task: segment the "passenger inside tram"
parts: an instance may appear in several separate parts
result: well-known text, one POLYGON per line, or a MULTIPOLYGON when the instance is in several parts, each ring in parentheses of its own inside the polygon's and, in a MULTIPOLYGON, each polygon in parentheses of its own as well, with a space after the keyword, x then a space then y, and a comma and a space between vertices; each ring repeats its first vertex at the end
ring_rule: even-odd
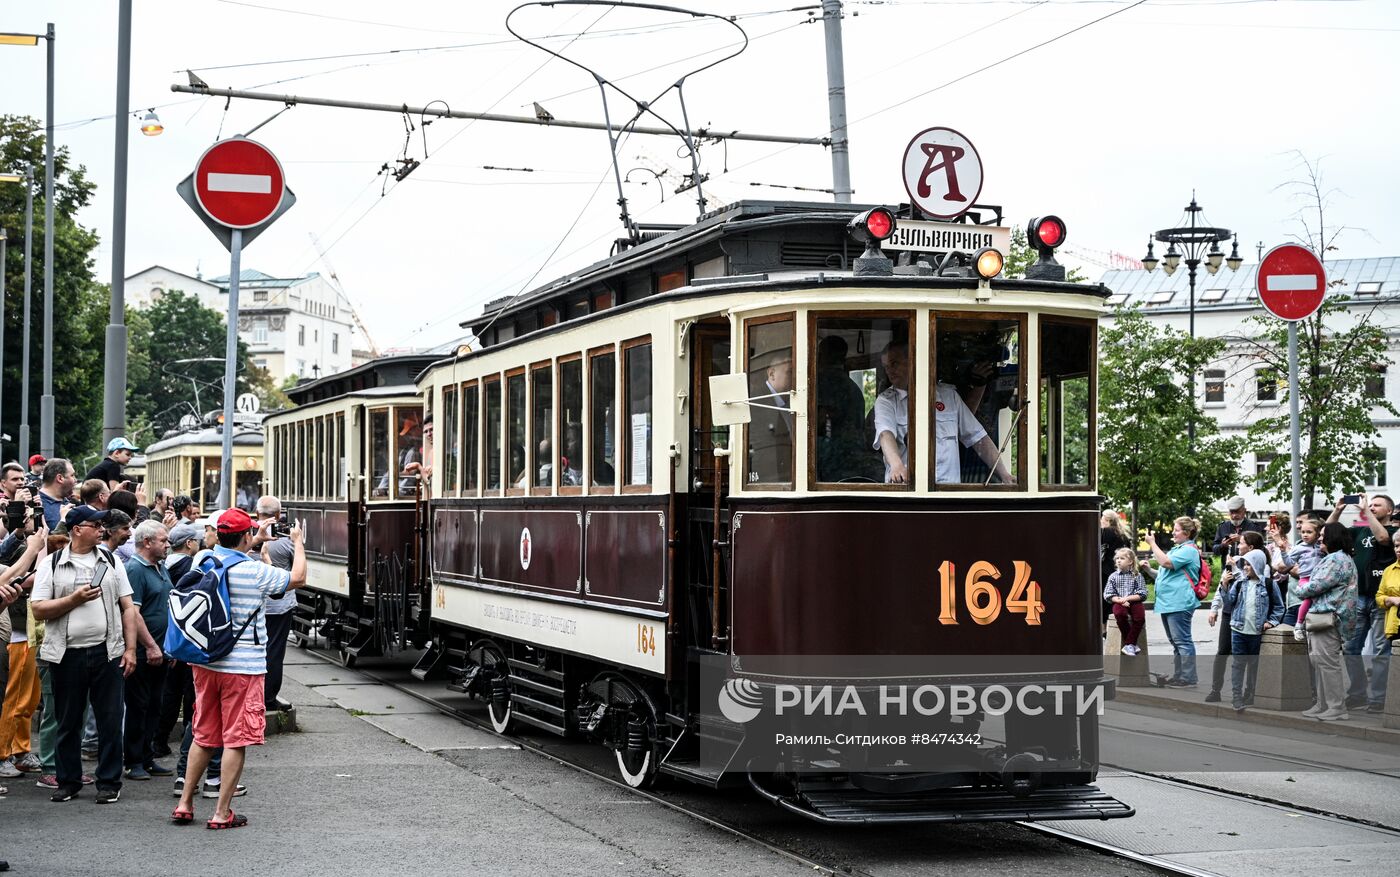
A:
POLYGON ((750 396, 754 404, 749 432, 749 481, 757 483, 783 483, 792 481, 793 416, 790 393, 793 388, 792 349, 790 343, 773 343, 790 337, 791 322, 761 325, 755 330, 766 330, 772 327, 781 327, 778 331, 762 333, 755 331, 755 336, 768 336, 755 341, 756 348, 749 358, 750 396))
POLYGON ((823 334, 820 328, 817 350, 815 399, 816 413, 816 467, 818 481, 841 483, 880 482, 881 478, 878 458, 873 455, 865 440, 867 406, 863 385, 852 376, 861 372, 849 358, 849 344, 843 336, 830 329, 831 334, 823 334))

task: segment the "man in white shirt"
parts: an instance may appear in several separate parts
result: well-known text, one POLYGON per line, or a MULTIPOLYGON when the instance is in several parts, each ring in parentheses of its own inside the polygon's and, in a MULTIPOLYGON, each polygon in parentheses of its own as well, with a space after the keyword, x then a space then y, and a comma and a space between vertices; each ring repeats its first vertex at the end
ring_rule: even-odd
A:
MULTIPOLYGON (((952 385, 940 383, 935 386, 935 480, 937 484, 962 483, 958 444, 973 448, 994 472, 1001 483, 1012 483, 1013 479, 999 456, 995 445, 952 385)), ((881 452, 884 459, 886 483, 908 484, 913 482, 908 467, 908 434, 909 360, 907 342, 896 341, 888 345, 882 355, 882 363, 892 385, 876 398, 874 409, 875 439, 873 447, 881 452)))
MULTIPOLYGON (((132 591, 123 565, 100 543, 108 513, 88 506, 77 506, 64 518, 71 542, 56 555, 43 558, 38 566, 31 607, 35 619, 48 622, 39 657, 49 663, 58 721, 56 763, 58 787, 51 800, 58 802, 72 800, 82 788, 80 750, 86 704, 91 701, 98 728, 97 803, 115 803, 121 795, 123 756, 122 751, 123 679, 135 669, 138 640, 137 612, 131 597, 132 591)), ((161 660, 161 650, 146 633, 143 644, 149 660, 161 660)))

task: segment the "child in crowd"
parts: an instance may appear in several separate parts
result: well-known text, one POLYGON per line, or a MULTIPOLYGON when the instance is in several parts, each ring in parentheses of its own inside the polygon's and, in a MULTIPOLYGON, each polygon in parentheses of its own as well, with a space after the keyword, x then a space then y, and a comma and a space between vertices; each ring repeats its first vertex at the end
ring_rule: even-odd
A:
MULTIPOLYGON (((1301 518, 1298 527, 1300 542, 1284 556, 1284 562, 1289 565, 1288 574, 1298 578, 1300 586, 1305 586, 1308 582, 1315 566, 1322 555, 1321 546, 1318 544, 1321 528, 1315 518, 1301 518)), ((1304 624, 1294 623, 1294 639, 1299 642, 1305 641, 1304 624)), ((1306 617, 1311 601, 1305 598, 1298 608, 1296 618, 1301 619, 1306 617)))
MULTIPOLYGON (((1229 619, 1231 634, 1233 708, 1237 714, 1252 705, 1263 633, 1280 622, 1284 611, 1283 598, 1270 572, 1263 534, 1249 531, 1242 534, 1241 553, 1225 571, 1220 589, 1221 607, 1229 619)), ((1214 624, 1215 611, 1213 606, 1211 620, 1214 624)))
POLYGON ((1135 657, 1140 651, 1137 644, 1145 623, 1145 608, 1146 590, 1143 576, 1136 570, 1137 560, 1134 550, 1125 547, 1117 550, 1114 555, 1115 571, 1108 576, 1103 596, 1111 605, 1113 614, 1122 634, 1122 654, 1135 657))

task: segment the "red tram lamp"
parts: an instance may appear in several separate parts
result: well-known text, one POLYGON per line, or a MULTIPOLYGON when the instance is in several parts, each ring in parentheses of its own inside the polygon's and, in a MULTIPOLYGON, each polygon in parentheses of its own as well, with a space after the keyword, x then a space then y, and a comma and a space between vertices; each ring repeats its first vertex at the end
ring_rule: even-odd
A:
POLYGON ((848 225, 848 231, 854 240, 865 245, 864 253, 853 261, 853 272, 855 276, 892 276, 894 263, 882 251, 881 242, 892 235, 897 225, 893 212, 886 208, 877 207, 855 216, 848 225))
POLYGON ((1037 261, 1027 268, 1025 275, 1027 279, 1062 281, 1066 280, 1067 273, 1065 267, 1055 260, 1054 253, 1066 240, 1067 232, 1064 222, 1058 216, 1048 215, 1032 219, 1027 226, 1027 239, 1038 255, 1037 261))

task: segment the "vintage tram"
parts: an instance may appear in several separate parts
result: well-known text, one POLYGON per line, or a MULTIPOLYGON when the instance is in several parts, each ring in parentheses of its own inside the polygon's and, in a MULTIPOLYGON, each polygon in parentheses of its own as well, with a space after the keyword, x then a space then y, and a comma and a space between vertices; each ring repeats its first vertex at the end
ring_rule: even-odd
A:
POLYGON ((485 699, 491 723, 501 732, 519 724, 596 739, 613 750, 623 780, 639 787, 664 774, 712 785, 744 778, 781 806, 826 821, 1111 818, 1133 811, 1096 789, 1097 715, 1008 720, 1000 743, 960 770, 902 773, 840 748, 794 746, 779 769, 757 772, 732 759, 717 766, 701 756, 708 740, 738 750, 745 727, 715 707, 700 668, 716 662, 767 698, 783 676, 861 678, 867 657, 922 656, 933 677, 960 658, 962 680, 1015 687, 1048 674, 1081 688, 1105 687, 1100 650, 1095 473, 1096 324, 1106 289, 1067 281, 1052 255, 1065 229, 1053 216, 1030 230, 1042 252, 1028 279, 1000 279, 1001 253, 971 246, 988 240, 977 225, 950 225, 928 236, 953 253, 903 252, 894 266, 879 244, 911 211, 786 202, 744 202, 713 212, 691 226, 652 229, 605 260, 519 297, 494 303, 468 324, 481 345, 436 362, 417 378, 422 404, 437 424, 425 525, 428 544, 416 622, 432 639, 414 672, 485 699), (804 669, 772 670, 772 658, 811 659, 804 669))
MULTIPOLYGON (((217 512, 222 468, 223 427, 216 414, 211 422, 167 435, 145 448, 143 476, 147 494, 153 497, 157 489, 169 489, 176 495, 189 495, 204 515, 217 512)), ((231 504, 251 512, 263 492, 264 482, 263 468, 265 444, 260 415, 238 415, 235 421, 233 440, 234 494, 231 504)), ((127 474, 136 477, 128 467, 127 474)))
POLYGON ((417 591, 422 505, 419 501, 425 433, 422 399, 412 380, 437 357, 417 354, 381 358, 344 372, 302 383, 287 392, 297 407, 266 417, 270 492, 278 496, 288 517, 305 522, 309 580, 299 592, 292 632, 303 643, 323 634, 349 666, 360 656, 380 656, 388 649, 426 640, 426 628, 418 629, 420 597, 417 591))

